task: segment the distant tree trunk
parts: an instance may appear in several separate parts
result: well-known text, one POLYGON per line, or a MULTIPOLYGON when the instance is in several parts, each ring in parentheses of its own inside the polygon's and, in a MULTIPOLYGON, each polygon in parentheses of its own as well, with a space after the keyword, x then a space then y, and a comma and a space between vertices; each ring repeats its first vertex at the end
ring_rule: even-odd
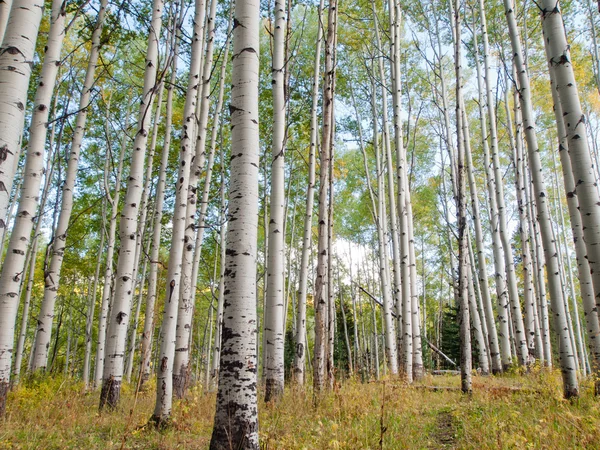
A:
POLYGON ((284 250, 285 242, 284 225, 285 181, 284 162, 286 129, 285 88, 284 70, 285 66, 285 52, 286 14, 283 0, 274 0, 274 21, 272 25, 273 41, 271 80, 273 99, 273 132, 272 144, 270 214, 268 232, 269 248, 267 264, 266 283, 267 295, 266 299, 265 322, 266 345, 263 350, 266 354, 266 372, 265 401, 277 400, 283 393, 284 387, 284 335, 285 331, 284 308, 284 288, 285 284, 284 263, 284 250))
POLYGON ((195 0, 194 27, 192 41, 192 50, 187 89, 183 113, 182 136, 180 146, 179 164, 172 224, 172 232, 167 275, 163 317, 160 333, 160 347, 157 371, 157 392, 155 408, 151 420, 158 428, 170 422, 173 391, 173 380, 174 360, 176 349, 176 329, 179 306, 182 272, 182 258, 184 253, 189 181, 194 151, 194 131, 196 107, 198 96, 198 87, 200 77, 204 19, 206 10, 204 0, 195 0))
POLYGON ((238 0, 235 4, 233 38, 233 58, 231 103, 232 147, 231 174, 229 188, 229 214, 226 244, 224 303, 218 394, 213 432, 210 446, 210 450, 224 450, 233 448, 258 450, 259 446, 258 433, 257 386, 256 281, 259 145, 258 108, 259 30, 259 4, 251 0, 238 0))
POLYGON ((127 332, 131 310, 132 291, 134 282, 133 278, 138 214, 143 191, 144 163, 153 102, 155 94, 158 62, 158 47, 162 22, 163 0, 153 0, 152 17, 148 35, 148 45, 146 53, 143 88, 127 186, 119 228, 120 248, 115 279, 114 296, 107 333, 106 352, 99 409, 106 405, 110 408, 116 408, 119 403, 127 332))
POLYGON ((413 219, 408 214, 408 204, 410 200, 406 154, 403 141, 403 122, 401 110, 401 67, 400 63, 401 53, 400 43, 401 33, 401 9, 398 1, 394 0, 390 9, 392 28, 391 56, 392 64, 392 93, 394 117, 394 127, 397 173, 399 226, 401 259, 400 263, 401 277, 402 325, 401 329, 402 337, 402 368, 405 379, 410 383, 413 379, 413 346, 412 323, 411 287, 409 245, 408 221, 413 219))
POLYGON ((177 74, 177 64, 179 57, 179 44, 183 11, 185 10, 182 5, 178 5, 179 9, 178 17, 175 21, 175 31, 171 34, 172 62, 170 79, 166 87, 167 93, 165 112, 165 131, 159 171, 159 178, 156 186, 155 201, 155 210, 150 259, 150 271, 148 277, 148 290, 146 300, 145 318, 141 346, 141 368, 142 372, 140 384, 140 390, 149 379, 151 374, 152 339, 154 328, 155 305, 157 294, 158 269, 162 227, 163 209, 167 171, 171 144, 172 127, 173 92, 177 74))
POLYGON ((101 0, 100 8, 97 17, 92 37, 91 49, 79 106, 74 133, 72 139, 66 177, 62 189, 60 213, 54 235, 50 264, 45 276, 44 296, 38 319, 36 338, 34 346, 35 350, 32 371, 45 371, 48 360, 48 350, 51 337, 56 297, 58 292, 69 224, 72 211, 75 186, 81 148, 85 131, 88 109, 90 105, 96 69, 99 57, 101 42, 101 37, 108 0, 101 0))
POLYGON ((471 372, 472 367, 471 350, 469 301, 468 284, 469 286, 468 235, 466 203, 465 155, 463 137, 463 123, 464 117, 462 113, 464 106, 462 102, 462 88, 461 21, 460 0, 455 0, 454 17, 455 37, 455 51, 456 91, 457 105, 456 109, 457 143, 457 195, 456 200, 457 210, 459 253, 458 285, 460 303, 458 316, 461 354, 461 389, 463 393, 471 393, 472 389, 471 372))
POLYGON ((327 323, 328 311, 327 300, 329 295, 327 290, 328 282, 327 276, 330 259, 328 252, 329 219, 328 211, 329 166, 331 162, 331 130, 334 120, 333 89, 335 38, 337 19, 337 0, 330 0, 329 6, 327 34, 325 49, 325 69, 323 91, 323 108, 322 115, 323 119, 320 155, 319 196, 318 229, 318 247, 316 277, 314 300, 315 308, 315 342, 313 366, 313 383, 315 392, 321 392, 325 386, 327 350, 327 323))
MULTIPOLYGON (((55 0, 53 4, 50 29, 38 88, 35 97, 22 187, 17 215, 0 275, 0 346, 0 419, 4 414, 6 398, 10 379, 15 327, 18 311, 22 279, 26 269, 26 253, 30 254, 31 266, 35 268, 35 253, 37 249, 37 236, 32 237, 35 243, 31 244, 31 233, 38 213, 39 193, 43 173, 45 145, 50 104, 60 64, 60 56, 65 30, 65 13, 62 2, 55 0)), ((11 163, 9 155, 16 152, 23 124, 23 101, 20 108, 15 108, 21 94, 26 96, 35 41, 37 34, 37 25, 26 22, 27 32, 36 33, 28 36, 21 30, 18 39, 13 35, 18 27, 23 27, 19 20, 38 21, 41 16, 41 6, 35 4, 28 6, 17 2, 14 6, 21 6, 14 13, 8 28, 6 41, 0 50, 0 86, 8 87, 8 92, 0 92, 0 125, 3 131, 0 141, 4 148, 0 172, 0 181, 6 188, 4 193, 0 188, 0 221, 5 218, 6 210, 1 208, 5 197, 10 195, 12 180, 9 169, 11 163), (13 60, 10 64, 12 71, 4 67, 11 59, 23 57, 26 63, 13 60), (24 87, 24 92, 19 94, 19 89, 24 87), (3 109, 2 100, 7 102, 3 109), (8 175, 9 179, 1 180, 8 175)), ((28 302, 23 311, 24 318, 28 315, 28 302)), ((18 357, 17 378, 21 363, 18 357)), ((1 223, 3 229, 7 224, 1 223)))
MULTIPOLYGON (((576 371, 573 358, 573 350, 568 334, 566 324, 567 319, 561 285, 559 277, 558 256, 556 244, 552 236, 551 222, 547 202, 547 195, 537 142, 535 118, 533 114, 528 71, 524 61, 514 11, 514 6, 511 0, 504 0, 506 14, 514 62, 518 77, 519 100, 521 105, 525 135, 536 203, 537 216, 540 228, 546 265, 551 305, 555 323, 555 331, 558 335, 561 370, 563 374, 564 394, 567 398, 579 395, 579 390, 576 371)), ((594 187, 595 196, 600 203, 598 193, 594 187)), ((595 205, 594 209, 600 213, 600 206, 595 205)), ((592 238, 590 242, 586 241, 589 249, 592 238)), ((600 225, 600 220, 596 225, 597 229, 600 225)))
MULTIPOLYGON (((303 386, 305 379, 305 373, 307 344, 305 340, 306 330, 306 303, 310 253, 312 240, 312 218, 313 214, 316 156, 317 147, 318 127, 317 113, 320 71, 321 47, 323 31, 320 25, 317 31, 317 38, 313 70, 311 116, 310 125, 310 142, 308 166, 308 181, 306 195, 306 209, 304 221, 302 248, 299 278, 298 299, 298 306, 293 367, 294 381, 303 386)), ((324 0, 320 0, 318 12, 319 24, 322 19, 322 13, 324 6, 324 0)))
POLYGON ((492 151, 498 147, 494 96, 492 91, 491 56, 489 48, 487 24, 484 4, 484 0, 479 0, 479 7, 484 53, 484 70, 483 77, 485 81, 486 103, 489 121, 489 133, 482 120, 482 139, 489 203, 493 252, 494 256, 496 288, 498 303, 497 308, 498 314, 500 351, 503 370, 507 369, 512 364, 508 311, 508 295, 505 276, 506 271, 498 225, 498 207, 495 193, 496 189, 494 176, 491 167, 488 142, 491 142, 492 151))
MULTIPOLYGON (((108 173, 105 171, 104 188, 111 205, 110 214, 110 221, 107 244, 106 258, 101 305, 101 309, 99 313, 94 382, 94 388, 99 388, 101 383, 105 359, 106 334, 108 322, 109 305, 113 286, 113 265, 117 220, 119 209, 122 173, 128 138, 127 131, 129 129, 130 111, 132 104, 130 103, 126 111, 124 128, 120 145, 114 190, 114 194, 111 197, 108 182, 108 173)), ((113 155, 109 146, 106 157, 107 170, 109 161, 113 155)))

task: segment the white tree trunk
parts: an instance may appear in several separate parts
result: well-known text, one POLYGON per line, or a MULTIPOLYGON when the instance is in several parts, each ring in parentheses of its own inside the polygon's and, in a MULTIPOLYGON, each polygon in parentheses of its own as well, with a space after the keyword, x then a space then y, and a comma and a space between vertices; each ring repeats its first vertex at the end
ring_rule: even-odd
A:
POLYGON ((214 426, 210 446, 211 450, 223 450, 233 448, 258 450, 257 371, 256 272, 258 213, 259 131, 258 121, 259 17, 259 3, 252 0, 238 0, 235 4, 233 38, 233 59, 231 103, 232 150, 229 191, 229 214, 226 247, 223 319, 218 392, 214 426))
POLYGON ((160 347, 157 371, 157 394, 154 412, 151 420, 160 426, 170 420, 173 392, 173 371, 176 346, 176 329, 180 295, 182 272, 182 259, 184 251, 187 204, 190 174, 194 152, 194 133, 196 106, 200 81, 200 66, 202 50, 204 18, 206 9, 204 0, 196 0, 195 4, 194 27, 194 32, 192 40, 192 51, 186 96, 183 114, 183 131, 180 146, 179 166, 177 179, 175 203, 172 224, 172 234, 165 294, 163 318, 160 333, 160 347))
MULTIPOLYGON (((305 338, 306 332, 306 307, 307 289, 312 238, 312 222, 314 202, 314 196, 315 174, 318 128, 317 114, 320 71, 321 48, 323 31, 320 25, 317 31, 317 38, 313 70, 311 116, 310 125, 310 142, 308 162, 308 178, 306 194, 306 208, 304 220, 301 259, 299 272, 298 303, 293 370, 293 378, 299 385, 303 385, 305 380, 305 372, 307 345, 305 338)), ((318 11, 318 21, 321 22, 324 5, 324 0, 320 0, 318 11)))
MULTIPOLYGON (((65 29, 66 14, 61 1, 55 0, 53 4, 51 23, 44 61, 35 98, 25 165, 24 178, 19 199, 19 205, 6 256, 0 275, 0 315, 5 321, 0 327, 0 417, 3 416, 7 391, 9 385, 16 320, 20 296, 20 288, 25 267, 26 254, 31 242, 31 234, 37 216, 40 186, 42 181, 48 118, 53 91, 60 64, 60 55, 65 29)), ((14 61, 10 64, 17 69, 13 71, 2 69, 3 60, 10 56, 12 60, 17 55, 31 61, 38 26, 32 36, 23 35, 17 40, 12 35, 18 25, 12 25, 18 20, 38 20, 37 15, 41 15, 41 7, 37 5, 21 6, 15 14, 8 29, 6 44, 2 48, 0 59, 0 84, 9 87, 9 92, 0 92, 3 101, 19 102, 19 84, 11 85, 9 83, 25 83, 25 96, 31 67, 28 63, 14 61)), ((12 176, 7 174, 6 168, 10 167, 9 155, 16 150, 7 139, 11 133, 17 133, 16 144, 20 139, 20 132, 17 127, 23 128, 23 103, 20 108, 6 104, 10 109, 11 121, 17 119, 18 123, 8 123, 3 118, 2 103, 0 103, 0 129, 4 130, 0 139, 0 144, 4 144, 4 153, 6 157, 0 179, 8 175, 12 186, 12 176)), ((10 195, 10 188, 5 181, 8 192, 0 192, 0 220, 4 218, 6 211, 1 209, 4 196, 10 195)), ((34 243, 30 252, 32 267, 35 267, 35 252, 38 246, 34 243)), ((33 23, 21 22, 19 26, 33 27, 33 23)), ((29 313, 25 310, 24 317, 29 313)))
MULTIPOLYGON (((98 331, 94 377, 94 388, 99 388, 102 378, 104 368, 106 337, 106 331, 108 323, 109 304, 113 285, 113 264, 115 245, 116 229, 121 187, 122 170, 126 151, 127 137, 127 132, 129 125, 131 102, 127 109, 122 137, 119 150, 119 158, 117 166, 114 194, 111 197, 108 182, 108 174, 105 173, 105 190, 111 204, 109 229, 107 242, 106 261, 103 284, 102 299, 100 305, 100 309, 98 321, 98 331)), ((111 158, 107 151, 107 165, 111 158)))
POLYGON ((92 44, 77 116, 74 135, 72 139, 66 177, 62 188, 61 203, 61 209, 55 231, 49 268, 45 275, 44 296, 38 319, 38 324, 34 349, 35 354, 31 371, 45 371, 48 360, 48 353, 51 336, 55 305, 60 281, 60 276, 66 243, 68 227, 73 206, 73 200, 80 153, 85 130, 87 116, 101 44, 100 39, 108 1, 102 0, 92 36, 92 44))
MULTIPOLYGON (((10 16, 6 22, 6 9, 0 10, 0 21, 7 23, 0 51, 0 229, 7 226, 7 212, 19 155, 21 151, 21 136, 23 131, 28 88, 34 59, 35 47, 38 31, 42 17, 44 4, 33 0, 16 0, 10 9, 10 16)), ((14 334, 14 325, 2 326, 7 334, 0 339, 0 354, 6 355, 8 347, 12 348, 12 343, 4 343, 4 339, 14 334)), ((0 386, 7 382, 10 375, 10 360, 4 375, 4 360, 8 356, 0 356, 0 386)), ((7 305, 5 300, 0 300, 7 310, 1 315, 11 322, 12 307, 7 305)), ((41 91, 53 90, 54 84, 52 81, 47 88, 41 91)), ((0 387, 0 400, 5 395, 0 387)), ((47 114, 49 100, 44 103, 47 114)), ((3 411, 0 405, 0 416, 3 411)))
MULTIPOLYGON (((529 166, 531 170, 536 206, 537 215, 543 246, 546 265, 551 307, 553 313, 555 325, 555 331, 558 335, 561 370, 563 375, 564 393, 565 397, 578 396, 579 390, 573 352, 568 331, 566 314, 561 284, 559 276, 559 264, 556 244, 553 238, 545 186, 537 141, 535 120, 533 114, 528 71, 524 61, 515 17, 514 8, 511 0, 504 0, 505 9, 508 25, 514 62, 518 77, 519 97, 522 111, 523 123, 528 152, 529 166)), ((596 198, 600 201, 595 187, 596 198)), ((595 207, 600 213, 600 205, 595 207)))
POLYGON ((266 345, 263 350, 266 354, 266 372, 265 401, 275 400, 283 395, 284 385, 284 337, 285 329, 284 306, 284 287, 285 283, 284 264, 285 228, 284 222, 285 212, 285 180, 284 163, 286 128, 285 91, 284 71, 285 67, 285 37, 287 21, 284 0, 274 0, 274 23, 272 24, 273 46, 271 77, 273 100, 273 127, 271 171, 270 219, 268 229, 269 248, 267 265, 266 282, 267 295, 266 299, 265 322, 266 345))
POLYGON ((172 62, 170 80, 166 87, 167 93, 165 112, 165 133, 159 171, 159 178, 156 186, 155 201, 155 210, 151 248, 150 263, 150 271, 148 277, 148 287, 145 312, 144 328, 141 345, 141 367, 142 372, 140 384, 140 390, 150 377, 151 371, 152 340, 154 328, 155 307, 157 292, 158 268, 162 225, 163 209, 168 162, 171 144, 173 96, 173 92, 177 74, 177 64, 179 57, 179 43, 181 31, 182 16, 185 9, 180 5, 179 15, 175 22, 176 32, 171 34, 172 62))
POLYGON ((158 59, 158 47, 162 22, 163 0, 153 0, 152 17, 148 35, 148 46, 146 54, 143 88, 127 186, 119 228, 120 245, 117 268, 115 275, 114 298, 111 309, 106 344, 106 357, 104 366, 100 402, 100 410, 106 405, 110 408, 116 408, 119 402, 128 324, 130 315, 133 284, 133 265, 135 257, 137 222, 143 187, 144 165, 148 133, 151 117, 152 105, 155 94, 158 59))

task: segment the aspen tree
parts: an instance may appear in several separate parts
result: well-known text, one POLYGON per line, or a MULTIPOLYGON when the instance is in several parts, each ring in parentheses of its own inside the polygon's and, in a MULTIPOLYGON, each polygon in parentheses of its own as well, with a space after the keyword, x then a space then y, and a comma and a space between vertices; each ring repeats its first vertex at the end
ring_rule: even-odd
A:
MULTIPOLYGON (((21 136, 23 131, 28 88, 33 64, 36 40, 43 12, 44 4, 33 0, 17 0, 4 4, 0 12, 0 31, 5 37, 0 36, 0 200, 0 228, 4 229, 8 226, 7 215, 14 178, 21 150, 21 136), (6 29, 2 30, 2 23, 6 23, 6 29), (9 10, 10 16, 6 17, 9 10)), ((2 333, 0 340, 0 353, 5 355, 12 343, 8 344, 9 336, 15 332, 10 330, 12 326, 1 327, 7 334, 2 333), (6 337, 7 343, 2 342, 6 337)), ((5 377, 7 382, 10 375, 10 361, 4 374, 4 368, 0 367, 0 385, 4 387, 5 377)), ((12 322, 11 315, 7 309, 7 314, 1 314, 12 322)), ((0 387, 0 400, 5 395, 0 387)), ((46 89, 52 91, 54 83, 46 89)), ((0 366, 5 366, 1 361, 0 366)), ((0 406, 0 414, 3 407, 0 406)))
POLYGON ((158 427, 162 427, 170 420, 173 392, 173 379, 174 359, 176 348, 176 328, 179 305, 182 271, 182 259, 185 241, 185 231, 189 181, 194 151, 194 137, 195 117, 200 81, 200 66, 201 60, 205 11, 205 0, 196 0, 195 5, 194 25, 192 43, 192 52, 183 114, 182 137, 180 145, 180 149, 175 201, 172 223, 172 233, 168 267, 162 324, 160 330, 160 348, 158 357, 156 402, 154 412, 151 420, 158 427))
MULTIPOLYGON (((317 29, 317 37, 313 70, 310 129, 310 142, 308 162, 308 177, 306 195, 306 207, 304 219, 301 257, 299 278, 298 297, 298 307, 296 327, 294 360, 293 365, 293 380, 300 385, 304 384, 305 379, 307 343, 305 339, 306 333, 306 302, 309 266, 312 238, 312 223, 314 200, 315 173, 318 130, 318 122, 317 118, 319 83, 320 75, 321 47, 323 35, 323 30, 320 24, 317 29)), ((316 19, 321 23, 324 0, 320 0, 316 19)))
POLYGON ((285 180, 284 163, 286 130, 285 73, 285 38, 287 17, 283 0, 274 0, 274 23, 272 24, 273 44, 271 79, 273 98, 273 126, 271 172, 271 188, 268 232, 269 248, 266 273, 266 287, 265 332, 266 372, 265 401, 275 400, 283 394, 284 384, 284 334, 285 330, 284 305, 284 287, 285 283, 284 264, 284 253, 285 241, 284 226, 285 180))
POLYGON ((259 155, 258 98, 259 40, 259 3, 252 0, 237 0, 234 9, 232 86, 230 107, 231 115, 231 164, 230 169, 228 225, 226 245, 224 292, 224 305, 218 390, 214 425, 210 446, 211 450, 223 450, 233 448, 258 450, 257 371, 256 275, 259 155))
POLYGON ((100 52, 101 38, 108 0, 101 0, 100 6, 92 36, 92 44, 78 111, 74 133, 72 139, 65 182, 62 187, 60 213, 54 233, 54 239, 49 267, 45 274, 44 296, 38 319, 38 323, 34 348, 35 353, 32 368, 33 372, 46 370, 48 359, 48 353, 52 332, 52 325, 62 266, 66 244, 68 228, 72 211, 75 185, 82 143, 85 132, 88 111, 91 101, 91 95, 100 52))
POLYGON ((142 94, 127 186, 119 227, 120 247, 115 277, 114 294, 106 337, 106 358, 104 366, 100 399, 100 410, 106 405, 110 408, 116 408, 119 402, 127 333, 133 292, 133 265, 135 257, 137 223, 140 203, 143 188, 144 164, 153 100, 155 95, 159 40, 162 24, 163 0, 153 0, 152 17, 148 35, 148 45, 146 53, 144 77, 142 94))
MULTIPOLYGON (((50 103, 60 64, 60 56, 65 29, 65 21, 66 15, 63 3, 57 0, 53 4, 51 22, 44 61, 34 102, 34 111, 32 116, 23 182, 19 198, 19 205, 9 243, 5 260, 0 273, 0 315, 4 321, 0 327, 0 418, 4 413, 7 393, 10 379, 15 327, 20 297, 20 289, 22 278, 26 268, 26 255, 31 243, 31 235, 38 208, 40 187, 42 180, 48 117, 50 110, 50 103)), ((2 60, 10 56, 27 58, 29 45, 26 34, 22 36, 23 41, 12 39, 15 17, 11 19, 6 41, 0 52, 0 73, 12 73, 2 67, 2 60)), ((11 82, 28 82, 30 66, 13 61, 16 74, 4 80, 4 75, 0 75, 0 84, 7 86, 11 82), (21 79, 24 75, 20 70, 27 72, 27 80, 21 79)), ((0 129, 4 129, 0 143, 4 140, 4 155, 11 153, 9 139, 10 124, 2 124, 2 106, 0 102, 0 129)), ((36 20, 37 14, 41 14, 41 6, 35 5, 28 8, 29 20, 36 20)), ((18 95, 18 84, 9 89, 9 93, 0 91, 4 100, 10 100, 11 96, 18 95)), ((0 171, 0 179, 6 175, 6 169, 10 163, 8 156, 3 159, 4 166, 0 171)), ((5 211, 1 210, 4 192, 0 192, 0 220, 4 218, 5 211)), ((35 246, 30 251, 32 265, 35 266, 35 246)), ((20 127, 23 126, 23 114, 21 113, 20 127)), ((11 105, 12 114, 17 114, 11 105)), ((28 16, 24 15, 21 19, 26 20, 28 16)), ((20 12, 14 14, 19 17, 20 12)))
POLYGON ((558 336, 561 371, 563 375, 564 393, 565 397, 578 396, 579 390, 573 352, 566 324, 567 320, 562 289, 559 277, 558 256, 556 244, 552 236, 551 222, 547 202, 547 195, 542 170, 537 140, 535 119, 533 114, 528 71, 524 60, 514 12, 514 7, 511 0, 504 0, 505 9, 514 63, 518 78, 519 97, 521 108, 526 141, 536 203, 536 209, 545 259, 551 305, 555 324, 554 329, 558 336))

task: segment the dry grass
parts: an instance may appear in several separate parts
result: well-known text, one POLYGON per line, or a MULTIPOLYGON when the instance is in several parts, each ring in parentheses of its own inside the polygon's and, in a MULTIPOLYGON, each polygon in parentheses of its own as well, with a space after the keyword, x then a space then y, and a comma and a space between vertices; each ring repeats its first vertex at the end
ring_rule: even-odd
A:
MULTIPOLYGON (((474 394, 468 398, 455 390, 432 390, 432 386, 456 387, 460 383, 457 376, 427 377, 417 385, 425 388, 414 389, 395 380, 364 384, 349 380, 321 398, 315 407, 311 391, 288 389, 283 399, 276 405, 260 403, 260 427, 261 445, 266 449, 377 449, 382 444, 385 449, 496 448, 600 449, 600 402, 593 397, 589 386, 584 386, 582 398, 572 402, 561 399, 559 373, 535 370, 526 376, 510 375, 495 378, 474 377, 474 394)), ((198 449, 207 448, 211 433, 215 397, 192 388, 187 399, 176 403, 173 409, 173 427, 160 432, 145 426, 152 412, 155 398, 152 390, 141 394, 130 418, 134 397, 131 386, 123 387, 121 410, 111 413, 97 414, 98 393, 83 393, 81 384, 70 381, 48 380, 21 387, 10 395, 6 421, 0 425, 0 448, 47 449, 119 449, 125 439, 124 449, 198 449)))

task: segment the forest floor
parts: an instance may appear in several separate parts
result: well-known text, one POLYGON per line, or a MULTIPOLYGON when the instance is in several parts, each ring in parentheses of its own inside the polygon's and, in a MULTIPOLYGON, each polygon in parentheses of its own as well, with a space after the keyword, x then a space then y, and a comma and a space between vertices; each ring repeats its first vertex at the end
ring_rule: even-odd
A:
MULTIPOLYGON (((312 392, 289 388, 279 404, 259 404, 261 448, 266 449, 505 449, 522 448, 571 449, 577 448, 600 449, 600 401, 594 398, 591 384, 583 384, 581 397, 573 402, 562 399, 560 375, 557 371, 535 370, 524 376, 513 374, 500 377, 473 377, 473 395, 464 397, 458 389, 459 376, 429 376, 412 387, 391 379, 363 384, 355 380, 348 380, 326 395, 314 406, 312 392)), ((155 399, 152 389, 139 395, 134 407, 134 388, 127 385, 123 387, 121 409, 111 413, 98 414, 98 392, 84 393, 82 383, 53 379, 21 386, 9 396, 6 419, 0 425, 0 448, 47 449, 207 449, 211 434, 215 395, 203 395, 198 389, 191 389, 186 399, 173 404, 173 425, 166 430, 158 431, 146 425, 152 413, 155 399)))

